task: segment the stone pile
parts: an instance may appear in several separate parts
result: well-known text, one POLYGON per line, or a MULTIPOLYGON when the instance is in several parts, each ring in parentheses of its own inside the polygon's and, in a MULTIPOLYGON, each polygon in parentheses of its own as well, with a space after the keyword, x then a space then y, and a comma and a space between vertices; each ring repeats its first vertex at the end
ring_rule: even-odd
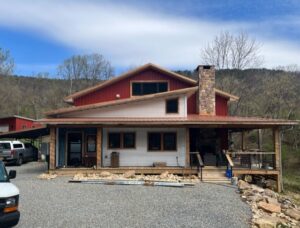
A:
POLYGON ((253 215, 252 220, 252 227, 266 228, 289 227, 300 227, 300 209, 288 198, 277 193, 272 190, 268 189, 264 189, 255 185, 250 184, 242 180, 239 180, 238 185, 242 200, 246 201, 251 207, 253 215))
POLYGON ((55 174, 42 173, 44 174, 40 174, 38 177, 38 179, 50 180, 55 178, 58 176, 55 174))
POLYGON ((123 174, 113 174, 107 171, 103 171, 99 173, 87 174, 82 173, 78 173, 74 175, 73 180, 100 180, 98 179, 107 180, 127 180, 129 179, 134 180, 155 181, 159 181, 180 182, 198 183, 199 179, 198 177, 194 175, 188 176, 180 176, 172 174, 166 171, 159 175, 136 175, 136 174, 133 170, 129 170, 123 174))

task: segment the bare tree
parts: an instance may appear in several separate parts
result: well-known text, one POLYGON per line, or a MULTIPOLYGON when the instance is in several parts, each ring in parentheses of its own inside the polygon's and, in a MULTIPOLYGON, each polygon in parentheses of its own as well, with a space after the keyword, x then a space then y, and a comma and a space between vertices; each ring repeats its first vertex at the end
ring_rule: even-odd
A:
POLYGON ((72 93, 74 90, 79 89, 83 86, 89 86, 94 84, 99 81, 109 79, 113 74, 113 69, 109 61, 105 60, 103 56, 99 54, 91 54, 89 55, 75 55, 65 60, 58 68, 58 74, 70 82, 69 93, 72 93), (73 87, 78 87, 78 83, 76 86, 76 82, 82 82, 80 88, 75 88, 73 87))
POLYGON ((0 75, 11 75, 13 73, 14 67, 14 59, 10 56, 10 52, 7 50, 3 50, 5 49, 0 48, 0 75))
POLYGON ((205 64, 211 64, 215 65, 217 69, 241 69, 257 67, 262 66, 263 60, 259 53, 261 45, 254 39, 251 39, 247 33, 241 32, 236 36, 228 32, 222 32, 217 36, 215 37, 214 41, 202 49, 202 58, 205 64))

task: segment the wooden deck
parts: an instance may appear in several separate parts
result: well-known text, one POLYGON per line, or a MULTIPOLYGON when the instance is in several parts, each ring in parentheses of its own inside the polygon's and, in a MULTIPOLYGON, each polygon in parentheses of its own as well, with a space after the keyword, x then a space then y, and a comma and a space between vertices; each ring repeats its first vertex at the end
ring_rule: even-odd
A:
MULTIPOLYGON (((191 167, 187 168, 181 167, 124 167, 114 168, 105 167, 96 169, 90 168, 60 168, 52 170, 49 170, 49 173, 54 173, 59 175, 63 175, 70 176, 74 175, 77 173, 91 174, 95 173, 99 173, 105 171, 116 174, 121 174, 125 172, 130 170, 134 170, 138 174, 150 174, 154 175, 156 174, 160 174, 166 171, 173 174, 182 175, 197 175, 198 171, 196 167, 191 167)), ((258 175, 278 175, 279 171, 275 170, 253 169, 237 168, 233 170, 233 175, 235 176, 247 174, 258 175)), ((212 173, 217 171, 225 173, 226 167, 207 166, 203 168, 203 173, 212 173)))

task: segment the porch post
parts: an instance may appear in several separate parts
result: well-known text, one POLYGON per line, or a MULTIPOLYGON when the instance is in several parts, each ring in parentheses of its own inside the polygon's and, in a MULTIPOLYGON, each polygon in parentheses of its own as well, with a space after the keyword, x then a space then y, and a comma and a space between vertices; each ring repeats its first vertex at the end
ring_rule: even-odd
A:
POLYGON ((282 175, 282 170, 281 145, 281 140, 280 131, 279 127, 277 127, 273 129, 274 142, 275 156, 275 167, 278 172, 277 179, 277 188, 278 192, 281 192, 283 190, 282 175))
POLYGON ((55 169, 55 164, 56 148, 56 128, 52 126, 50 128, 50 140, 49 157, 49 169, 51 170, 55 169))
POLYGON ((247 133, 243 130, 241 133, 241 139, 242 143, 241 147, 243 148, 241 148, 243 152, 246 148, 246 137, 245 133, 247 133))
POLYGON ((189 128, 186 128, 186 151, 185 158, 186 156, 185 163, 185 165, 187 169, 190 165, 190 137, 189 128))
POLYGON ((103 128, 99 127, 97 129, 97 136, 96 143, 97 141, 96 154, 96 166, 97 168, 101 168, 102 166, 102 129, 103 128))

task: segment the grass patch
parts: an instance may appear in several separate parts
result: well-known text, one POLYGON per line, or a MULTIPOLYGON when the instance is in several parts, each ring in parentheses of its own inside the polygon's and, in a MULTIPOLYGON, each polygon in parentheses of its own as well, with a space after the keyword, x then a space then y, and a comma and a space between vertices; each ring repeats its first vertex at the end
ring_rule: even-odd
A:
POLYGON ((296 150, 290 147, 283 145, 282 150, 283 175, 284 194, 292 198, 295 203, 299 205, 300 205, 300 150, 296 150))

